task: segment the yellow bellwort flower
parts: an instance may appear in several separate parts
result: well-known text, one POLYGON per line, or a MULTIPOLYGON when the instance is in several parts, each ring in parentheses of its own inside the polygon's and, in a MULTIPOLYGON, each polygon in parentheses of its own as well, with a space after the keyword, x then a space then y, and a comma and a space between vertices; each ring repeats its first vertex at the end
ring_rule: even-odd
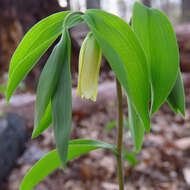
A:
POLYGON ((102 55, 102 51, 95 38, 92 32, 89 32, 82 45, 79 56, 79 70, 77 94, 80 94, 82 98, 90 99, 94 101, 96 101, 96 99, 98 84, 99 73, 102 55))

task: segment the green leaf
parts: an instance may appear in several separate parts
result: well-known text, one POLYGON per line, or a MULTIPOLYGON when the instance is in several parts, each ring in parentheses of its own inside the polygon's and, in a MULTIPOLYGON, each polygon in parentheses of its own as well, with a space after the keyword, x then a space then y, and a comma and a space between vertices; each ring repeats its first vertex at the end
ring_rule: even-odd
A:
POLYGON ((50 100, 54 93, 56 89, 58 81, 60 77, 61 71, 63 67, 64 60, 67 55, 63 52, 66 51, 67 46, 65 37, 62 37, 59 42, 54 48, 43 69, 42 73, 41 73, 37 89, 37 95, 35 107, 35 116, 34 125, 33 138, 39 135, 41 133, 38 133, 44 130, 44 129, 38 127, 47 127, 43 125, 39 125, 41 120, 44 114, 50 100))
MULTIPOLYGON (((117 121, 115 120, 110 122, 106 125, 105 129, 108 133, 111 129, 112 131, 112 128, 116 127, 117 123, 117 121)), ((128 130, 128 118, 125 117, 125 115, 123 115, 123 125, 125 126, 123 126, 125 130, 129 131, 128 130)))
POLYGON ((183 83, 180 70, 179 69, 177 79, 175 84, 172 90, 169 95, 167 100, 168 102, 168 103, 174 111, 175 112, 177 113, 180 112, 185 116, 185 97, 183 83))
POLYGON ((32 136, 32 138, 35 138, 40 134, 51 125, 52 121, 51 108, 51 101, 50 101, 44 113, 44 114, 36 128, 34 128, 32 136))
POLYGON ((144 128, 142 120, 141 120, 136 112, 136 111, 133 105, 129 99, 129 98, 127 99, 128 105, 128 110, 129 126, 129 130, 132 136, 134 144, 136 148, 136 152, 139 152, 141 148, 143 140, 144 134, 144 128))
POLYGON ((124 159, 128 161, 131 165, 137 165, 139 163, 137 159, 136 158, 136 152, 128 152, 124 154, 124 159))
MULTIPOLYGON (((21 184, 20 189, 21 190, 31 190, 41 181, 48 175, 57 169, 61 164, 58 154, 57 150, 55 150, 50 152, 35 164, 29 171, 24 178, 21 184)), ((69 161, 77 157, 90 151, 102 148, 109 149, 117 153, 116 148, 116 147, 106 143, 100 141, 90 140, 86 140, 84 139, 82 140, 79 139, 77 140, 70 141, 68 150, 68 154, 67 161, 69 161)))
POLYGON ((70 62, 70 58, 71 44, 69 35, 68 30, 65 30, 64 35, 64 42, 62 50, 62 58, 61 60, 63 64, 62 65, 61 71, 57 87, 54 94, 52 98, 52 115, 54 134, 56 143, 56 147, 59 153, 63 167, 64 169, 66 166, 67 154, 68 150, 68 146, 72 124, 72 96, 71 87, 72 89, 71 81, 70 62))
POLYGON ((113 128, 116 126, 117 122, 118 121, 112 121, 110 122, 106 125, 105 130, 108 132, 113 128))
POLYGON ((175 34, 172 25, 168 19, 163 13, 158 10, 148 8, 140 3, 136 2, 133 9, 132 25, 136 34, 140 41, 146 53, 150 74, 152 89, 152 97, 151 114, 155 113, 168 97, 171 91, 174 86, 177 76, 179 65, 179 54, 177 42, 175 34))
POLYGON ((54 14, 42 20, 32 27, 27 34, 26 34, 16 50, 11 60, 9 71, 9 77, 7 93, 7 100, 8 102, 10 98, 16 88, 21 81, 32 68, 34 65, 44 53, 57 37, 61 34, 62 30, 62 24, 64 19, 70 11, 64 11, 66 12, 62 12, 54 14))
POLYGON ((111 67, 114 72, 122 85, 125 89, 129 97, 133 103, 142 120, 147 131, 151 130, 150 129, 150 120, 148 110, 148 106, 150 99, 150 87, 147 68, 146 58, 138 40, 128 24, 118 17, 100 10, 87 10, 83 17, 85 21, 88 25, 92 31, 111 67))

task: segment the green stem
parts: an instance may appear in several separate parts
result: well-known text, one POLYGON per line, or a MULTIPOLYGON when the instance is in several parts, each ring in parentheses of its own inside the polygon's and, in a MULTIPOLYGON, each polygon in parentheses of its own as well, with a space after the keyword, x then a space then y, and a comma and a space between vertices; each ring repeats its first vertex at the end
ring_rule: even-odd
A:
POLYGON ((117 143, 117 148, 118 152, 117 157, 117 170, 118 176, 119 190, 124 190, 124 185, 123 168, 123 161, 122 152, 123 136, 123 109, 122 104, 123 106, 122 95, 122 90, 120 82, 116 79, 117 97, 118 101, 118 126, 117 143))
POLYGON ((68 14, 65 18, 63 23, 63 27, 67 26, 66 25, 66 24, 70 18, 74 15, 78 14, 83 15, 85 13, 78 11, 74 12, 72 12, 68 14))

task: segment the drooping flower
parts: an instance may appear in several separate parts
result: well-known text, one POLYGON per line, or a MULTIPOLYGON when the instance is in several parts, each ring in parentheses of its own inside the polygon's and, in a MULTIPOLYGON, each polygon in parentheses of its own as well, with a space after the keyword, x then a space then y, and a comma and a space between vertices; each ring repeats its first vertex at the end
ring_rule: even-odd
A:
POLYGON ((89 32, 83 43, 80 51, 79 60, 79 70, 78 83, 77 94, 80 94, 82 98, 90 99, 94 101, 96 101, 97 90, 98 86, 99 73, 102 55, 102 51, 94 36, 92 32, 89 32))

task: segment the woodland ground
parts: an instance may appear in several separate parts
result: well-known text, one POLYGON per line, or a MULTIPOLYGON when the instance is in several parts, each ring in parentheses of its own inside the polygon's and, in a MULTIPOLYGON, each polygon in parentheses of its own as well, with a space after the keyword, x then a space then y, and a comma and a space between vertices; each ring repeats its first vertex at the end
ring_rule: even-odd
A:
MULTIPOLYGON (((142 151, 137 156, 139 163, 133 167, 125 160, 124 169, 125 179, 127 190, 186 190, 190 189, 190 112, 190 92, 188 88, 186 90, 186 117, 184 118, 180 115, 175 116, 166 103, 152 118, 151 133, 145 135, 142 151)), ((52 174, 44 179, 34 190, 117 190, 117 179, 115 167, 115 159, 111 152, 104 150, 93 151, 70 162, 64 174, 60 168, 52 174)), ((73 128, 71 138, 74 139, 79 138, 98 139, 113 144, 115 143, 116 127, 107 132, 104 127, 111 121, 115 120, 116 116, 116 110, 115 112, 116 103, 113 98, 108 99, 105 107, 99 106, 94 106, 94 109, 81 111, 73 113, 73 128)), ((26 150, 22 156, 18 159, 16 167, 11 173, 6 182, 0 189, 5 190, 18 190, 21 180, 28 170, 38 160, 49 151, 55 148, 52 131, 51 127, 37 138, 28 142, 26 146, 26 150)), ((124 140, 126 150, 132 150, 132 140, 129 133, 125 132, 124 140)), ((31 135, 32 129, 32 117, 28 122, 28 130, 31 135)), ((125 112, 127 116, 127 109, 124 105, 125 112)), ((109 80, 110 82, 113 78, 112 74, 109 80)), ((26 108, 30 113, 32 109, 26 108)), ((107 84, 103 83, 100 86, 107 84)))

